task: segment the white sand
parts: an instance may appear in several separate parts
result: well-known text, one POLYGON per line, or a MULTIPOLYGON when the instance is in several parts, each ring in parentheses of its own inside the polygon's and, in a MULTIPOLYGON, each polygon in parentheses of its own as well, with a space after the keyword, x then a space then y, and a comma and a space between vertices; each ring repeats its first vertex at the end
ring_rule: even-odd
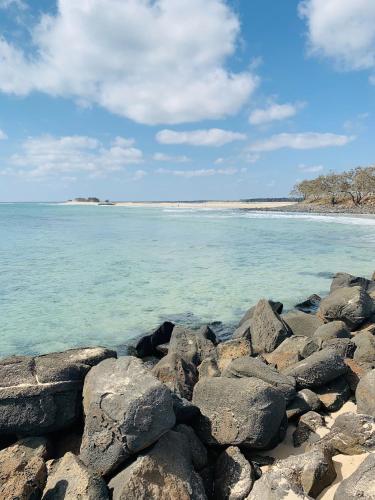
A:
MULTIPOLYGON (((334 457, 333 460, 337 475, 336 480, 317 497, 318 500, 333 500, 335 492, 341 481, 349 477, 359 466, 368 455, 368 452, 360 455, 352 455, 352 456, 340 454, 334 457)), ((296 426, 290 423, 285 440, 272 450, 261 452, 259 454, 273 457, 279 460, 295 455, 299 455, 305 452, 305 445, 295 448, 293 444, 292 436, 296 426)), ((322 427, 317 430, 317 434, 321 437, 328 433, 336 418, 341 414, 349 412, 356 412, 356 405, 351 401, 347 401, 340 410, 325 417, 326 427, 322 427)), ((264 466, 261 471, 266 472, 269 468, 269 466, 264 466)))
MULTIPOLYGON (((295 204, 295 202, 252 202, 230 201, 207 201, 205 202, 114 202, 115 206, 153 208, 151 207, 158 208, 205 209, 253 209, 276 208, 290 206, 295 204)), ((65 205, 78 205, 97 206, 98 204, 94 202, 88 202, 66 201, 65 205)))

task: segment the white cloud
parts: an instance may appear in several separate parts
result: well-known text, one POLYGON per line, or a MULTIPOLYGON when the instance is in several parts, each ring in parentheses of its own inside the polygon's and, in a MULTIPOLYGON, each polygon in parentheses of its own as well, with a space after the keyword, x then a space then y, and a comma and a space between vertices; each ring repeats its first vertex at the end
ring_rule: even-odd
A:
POLYGON ((306 20, 308 29, 308 40, 309 50, 311 54, 328 58, 334 62, 337 68, 345 70, 375 69, 375 0, 303 0, 299 5, 300 16, 306 20))
POLYGON ((147 174, 147 172, 143 170, 136 170, 133 175, 131 180, 138 181, 144 178, 147 174))
POLYGON ((280 104, 274 103, 263 109, 257 109, 252 112, 249 117, 249 122, 253 125, 260 125, 272 122, 273 121, 279 121, 295 116, 299 110, 305 106, 305 103, 299 102, 295 103, 290 103, 280 104))
POLYGON ((297 166, 298 170, 305 172, 314 173, 321 172, 324 168, 324 166, 322 165, 313 165, 311 166, 303 164, 301 164, 297 166))
POLYGON ((154 161, 166 162, 181 163, 185 163, 191 161, 189 160, 191 159, 184 155, 178 156, 173 156, 162 153, 155 153, 152 157, 154 161))
POLYGON ((156 135, 156 140, 162 144, 184 144, 196 146, 221 146, 228 143, 239 140, 246 140, 246 135, 241 133, 225 130, 214 128, 212 129, 203 130, 183 131, 180 132, 166 129, 159 131, 156 135))
POLYGON ((184 170, 172 170, 161 168, 156 171, 157 174, 165 174, 174 176, 187 178, 200 177, 205 177, 217 175, 234 175, 240 172, 237 168, 215 169, 212 168, 208 169, 184 170))
POLYGON ((0 128, 0 140, 6 140, 8 137, 6 133, 2 130, 0 128))
POLYGON ((142 151, 132 146, 133 140, 126 139, 119 137, 115 138, 107 148, 97 139, 84 136, 68 136, 57 138, 46 135, 40 137, 27 139, 22 146, 22 152, 11 156, 8 161, 9 167, 4 170, 3 174, 20 176, 27 178, 41 178, 58 175, 62 175, 82 172, 94 177, 104 175, 112 171, 118 171, 131 164, 140 164, 143 159, 142 151))
POLYGON ((263 140, 258 141, 250 145, 250 151, 259 152, 272 151, 283 148, 300 149, 312 149, 337 146, 344 146, 355 138, 354 136, 340 135, 332 133, 321 133, 307 132, 305 133, 287 133, 277 134, 263 140))
POLYGON ((83 0, 58 0, 56 14, 43 15, 38 24, 31 29, 33 48, 27 52, 4 38, 0 39, 0 91, 22 95, 35 91, 72 98, 81 103, 95 103, 112 112, 145 124, 172 124, 219 118, 236 113, 248 99, 257 85, 258 79, 251 71, 235 73, 226 69, 227 60, 235 53, 240 32, 239 18, 224 0, 83 0))

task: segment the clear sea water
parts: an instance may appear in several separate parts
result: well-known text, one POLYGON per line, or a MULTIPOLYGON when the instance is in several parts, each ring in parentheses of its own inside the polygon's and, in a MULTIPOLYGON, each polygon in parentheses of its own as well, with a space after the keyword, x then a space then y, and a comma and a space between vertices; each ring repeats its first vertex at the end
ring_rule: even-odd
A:
POLYGON ((70 206, 47 204, 0 204, 0 355, 40 353, 87 345, 120 346, 155 327, 162 321, 168 319, 189 325, 198 325, 206 322, 221 321, 228 331, 240 318, 242 313, 262 297, 281 300, 287 309, 311 293, 324 294, 328 292, 331 272, 344 271, 369 276, 375 269, 375 219, 350 216, 322 216, 218 210, 70 206))

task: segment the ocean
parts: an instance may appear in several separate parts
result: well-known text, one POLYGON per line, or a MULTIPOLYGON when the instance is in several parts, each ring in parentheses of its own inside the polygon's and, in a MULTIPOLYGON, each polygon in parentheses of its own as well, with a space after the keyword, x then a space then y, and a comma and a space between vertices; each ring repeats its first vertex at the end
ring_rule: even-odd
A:
POLYGON ((375 218, 348 216, 321 216, 268 212, 249 212, 237 210, 222 210, 73 206, 43 203, 2 203, 0 207, 0 355, 45 353, 80 346, 98 345, 115 347, 122 346, 138 336, 151 330, 166 319, 190 326, 213 322, 219 333, 229 334, 245 311, 263 297, 281 301, 288 310, 312 293, 324 294, 328 292, 332 273, 342 271, 369 276, 375 269, 375 218))

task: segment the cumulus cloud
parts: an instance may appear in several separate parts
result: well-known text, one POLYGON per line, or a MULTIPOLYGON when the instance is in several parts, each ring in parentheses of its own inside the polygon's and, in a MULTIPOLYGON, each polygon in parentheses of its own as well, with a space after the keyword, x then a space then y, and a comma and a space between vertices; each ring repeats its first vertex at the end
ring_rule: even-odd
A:
POLYGON ((40 137, 27 139, 22 146, 22 151, 11 156, 8 161, 8 167, 2 172, 8 175, 15 175, 27 178, 41 178, 59 175, 70 175, 74 173, 85 173, 93 177, 105 175, 110 172, 120 170, 128 165, 141 163, 143 159, 142 151, 133 146, 133 140, 116 137, 107 148, 97 139, 85 136, 66 136, 58 138, 46 135, 40 137))
POLYGON ((165 174, 180 177, 188 178, 201 177, 205 177, 217 175, 234 175, 240 172, 240 170, 236 168, 216 169, 212 168, 206 169, 184 170, 173 170, 161 168, 156 171, 157 174, 165 174))
POLYGON ((274 103, 263 109, 256 109, 250 114, 249 118, 249 122, 253 125, 261 125, 269 123, 273 121, 280 121, 295 116, 299 110, 305 106, 305 103, 301 102, 291 103, 280 104, 274 103))
POLYGON ((156 140, 162 144, 184 144, 196 146, 213 146, 218 147, 234 141, 246 139, 246 135, 241 133, 220 129, 215 128, 204 130, 182 131, 180 132, 166 129, 159 131, 156 135, 156 140))
POLYGON ((311 54, 331 59, 339 69, 348 70, 361 70, 368 69, 373 70, 375 66, 375 2, 371 0, 305 0, 299 3, 299 12, 302 18, 306 20, 308 31, 308 44, 311 54))
POLYGON ((219 118, 236 113, 248 99, 258 83, 258 78, 249 71, 233 73, 226 69, 227 60, 235 53, 240 32, 239 18, 224 0, 89 0, 58 0, 56 14, 44 14, 31 31, 33 47, 27 52, 8 39, 0 38, 0 91, 22 95, 35 91, 73 98, 84 104, 95 103, 112 112, 145 124, 171 124, 219 118))
POLYGON ((322 165, 309 165, 301 164, 296 168, 301 171, 311 173, 316 173, 321 172, 324 168, 324 166, 322 165))
POLYGON ((263 152, 272 151, 284 148, 299 149, 313 149, 337 146, 343 146, 355 139, 354 136, 340 135, 332 133, 321 133, 307 132, 305 133, 283 133, 274 135, 266 139, 258 141, 250 145, 250 151, 259 152, 263 152))
POLYGON ((152 157, 154 161, 166 162, 181 163, 185 163, 191 161, 189 160, 191 159, 184 155, 176 156, 169 155, 162 153, 155 153, 152 157))
POLYGON ((4 140, 8 138, 7 134, 2 130, 0 128, 0 140, 4 140))

